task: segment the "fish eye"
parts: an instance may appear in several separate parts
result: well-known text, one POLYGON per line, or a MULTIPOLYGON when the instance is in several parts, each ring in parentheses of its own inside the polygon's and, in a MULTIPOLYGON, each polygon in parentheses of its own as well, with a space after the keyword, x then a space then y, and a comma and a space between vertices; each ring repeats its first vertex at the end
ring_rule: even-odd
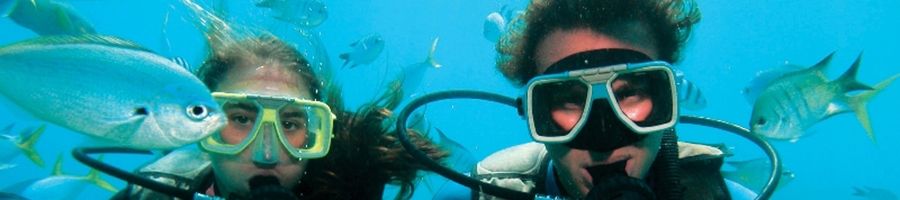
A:
POLYGON ((763 118, 759 118, 756 122, 757 125, 765 125, 767 121, 763 118))
POLYGON ((191 105, 186 108, 186 112, 189 118, 190 118, 194 120, 200 120, 207 117, 209 113, 208 114, 208 109, 206 106, 202 105, 191 105))

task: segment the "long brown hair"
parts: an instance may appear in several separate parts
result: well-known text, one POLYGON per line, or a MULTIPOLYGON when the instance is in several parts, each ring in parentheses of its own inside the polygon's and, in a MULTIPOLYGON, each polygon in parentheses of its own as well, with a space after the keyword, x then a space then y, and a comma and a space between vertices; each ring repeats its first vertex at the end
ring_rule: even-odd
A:
MULTIPOLYGON (((402 186, 398 198, 408 198, 412 195, 418 170, 423 169, 403 148, 394 136, 396 129, 392 129, 392 110, 396 109, 402 99, 402 93, 399 80, 392 83, 379 98, 362 106, 355 112, 345 111, 339 85, 327 80, 320 80, 317 72, 310 67, 308 61, 296 50, 276 37, 265 34, 258 37, 252 37, 239 40, 213 40, 209 42, 224 41, 235 41, 231 43, 210 45, 211 49, 209 57, 197 71, 197 76, 212 90, 236 64, 245 61, 275 62, 296 72, 313 94, 315 99, 323 101, 330 106, 337 117, 335 122, 330 151, 326 157, 310 160, 301 182, 293 190, 299 197, 315 199, 381 199, 385 184, 397 184, 402 186)), ((432 158, 439 161, 446 157, 447 153, 441 150, 432 141, 415 131, 410 131, 409 135, 413 143, 432 158)))

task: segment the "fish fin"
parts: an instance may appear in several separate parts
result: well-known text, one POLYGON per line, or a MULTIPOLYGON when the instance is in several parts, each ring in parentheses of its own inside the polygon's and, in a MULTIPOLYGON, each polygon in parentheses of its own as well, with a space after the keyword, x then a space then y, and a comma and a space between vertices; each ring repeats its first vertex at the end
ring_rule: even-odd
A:
POLYGON ((51 174, 53 176, 58 176, 63 175, 62 168, 63 155, 61 154, 59 154, 55 163, 54 166, 53 170, 51 174))
POLYGON ((436 61, 435 62, 434 55, 439 41, 439 37, 436 37, 433 41, 428 55, 425 62, 426 63, 430 64, 432 67, 437 68, 441 68, 439 67, 443 66, 436 61))
POLYGON ((858 70, 862 56, 861 52, 850 68, 836 80, 843 88, 844 92, 848 92, 858 90, 871 90, 872 88, 856 80, 858 70))
POLYGON ((874 90, 865 91, 857 95, 853 96, 848 99, 848 103, 851 108, 855 112, 858 119, 866 131, 868 136, 873 142, 877 144, 874 132, 873 132, 866 107, 868 101, 873 97, 882 91, 895 80, 900 77, 900 73, 893 76, 877 84, 873 89, 874 90))
MULTIPOLYGON (((92 184, 96 185, 101 188, 105 190, 109 191, 113 193, 117 193, 119 189, 117 189, 108 182, 104 180, 100 177, 99 172, 97 169, 92 168, 86 176, 87 181, 92 184)), ((102 156, 98 158, 98 160, 102 160, 102 156)))
MULTIPOLYGON (((349 57, 349 53, 343 53, 339 55, 339 58, 343 60, 344 60, 344 65, 343 63, 342 68, 345 68, 348 64, 350 61, 349 57)), ((352 69, 352 66, 351 67, 352 69)))
POLYGON ((37 152, 34 147, 38 140, 38 139, 43 133, 45 129, 46 125, 41 125, 18 144, 17 145, 30 160, 40 167, 44 167, 44 163, 40 156, 37 152))
POLYGON ((18 46, 43 45, 81 44, 95 44, 111 46, 136 50, 140 51, 153 52, 135 43, 121 38, 110 36, 105 36, 89 34, 84 34, 82 35, 66 35, 46 36, 27 40, 2 47, 3 48, 8 48, 18 46))
POLYGON ((3 1, 0 5, 0 17, 7 17, 15 11, 18 5, 19 1, 20 0, 3 0, 3 1))
POLYGON ((821 60, 816 64, 811 67, 810 70, 821 71, 823 71, 824 72, 830 64, 830 62, 832 59, 835 52, 831 52, 831 53, 821 60))
POLYGON ((174 57, 169 59, 185 69, 186 70, 193 73, 193 71, 191 68, 190 64, 184 58, 175 56, 177 57, 174 57))

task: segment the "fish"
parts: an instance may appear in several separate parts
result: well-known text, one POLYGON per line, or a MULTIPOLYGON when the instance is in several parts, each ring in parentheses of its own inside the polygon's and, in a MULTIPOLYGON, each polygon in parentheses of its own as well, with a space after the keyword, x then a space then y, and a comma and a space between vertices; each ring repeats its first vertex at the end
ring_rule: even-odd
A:
POLYGON ((66 35, 97 34, 93 26, 75 12, 73 8, 60 2, 49 0, 3 0, 0 4, 0 14, 4 17, 8 17, 17 24, 43 36, 52 35, 66 35))
POLYGON ((678 95, 678 104, 682 107, 692 110, 698 110, 702 109, 706 107, 707 103, 706 99, 699 88, 685 77, 683 72, 676 69, 672 71, 675 73, 675 83, 678 95))
POLYGON ((484 22, 483 27, 483 35, 485 39, 493 43, 497 43, 500 39, 510 28, 510 26, 515 18, 523 12, 521 11, 517 11, 508 5, 503 5, 499 11, 492 12, 487 15, 484 22))
POLYGON ((829 81, 824 73, 834 53, 831 53, 812 67, 786 74, 774 80, 761 94, 754 104, 750 122, 750 129, 752 133, 769 139, 797 141, 801 137, 805 135, 805 130, 815 124, 837 114, 854 112, 871 140, 877 144, 870 122, 866 105, 871 98, 882 91, 900 75, 900 73, 879 83, 874 87, 868 86, 856 80, 856 75, 861 62, 862 54, 861 52, 850 68, 843 73, 839 78, 829 81), (855 91, 861 91, 855 95, 847 94, 855 91))
POLYGON ((378 34, 371 34, 357 41, 350 44, 350 47, 353 49, 349 52, 340 54, 339 58, 345 61, 342 67, 346 67, 349 63, 351 69, 358 65, 364 64, 368 64, 372 62, 380 55, 383 50, 385 46, 385 42, 383 38, 378 34))
POLYGON ((17 194, 4 192, 0 192, 0 200, 28 200, 28 199, 17 194))
POLYGON ((436 37, 432 42, 432 44, 428 54, 425 60, 421 62, 406 66, 402 70, 399 80, 402 80, 402 86, 401 88, 404 93, 404 97, 410 97, 416 94, 421 85, 424 78, 426 72, 430 69, 439 69, 442 65, 435 61, 434 56, 440 38, 436 37))
MULTIPOLYGON (((439 141, 437 145, 444 150, 449 152, 450 156, 445 159, 443 165, 455 171, 468 176, 469 173, 478 161, 469 150, 459 143, 451 139, 440 129, 436 127, 435 128, 439 136, 439 141)), ((457 183, 449 180, 444 177, 434 173, 428 173, 428 175, 421 180, 421 184, 424 184, 433 197, 440 199, 460 199, 460 197, 470 197, 467 195, 460 195, 463 194, 468 194, 468 188, 457 183)))
MULTIPOLYGON (((35 149, 35 145, 47 126, 43 125, 33 130, 29 129, 24 129, 20 135, 11 135, 7 134, 11 131, 13 124, 10 124, 3 129, 0 135, 0 159, 0 163, 7 163, 19 155, 24 155, 39 167, 43 167, 44 163, 40 156, 35 149)), ((6 168, 14 167, 14 165, 6 168)))
POLYGON ((278 20, 294 24, 299 28, 307 29, 319 26, 327 19, 328 15, 327 7, 323 0, 261 0, 256 3, 255 6, 263 8, 270 8, 275 14, 274 18, 278 20))
POLYGON ((62 155, 59 155, 54 167, 52 175, 37 181, 30 185, 22 191, 21 195, 26 198, 31 199, 69 199, 76 197, 90 185, 92 185, 113 193, 119 192, 118 190, 108 182, 100 178, 99 173, 96 169, 91 169, 86 176, 75 176, 62 174, 62 155))
POLYGON ((13 168, 17 167, 17 164, 0 164, 0 171, 13 168))
POLYGON ((745 97, 745 99, 748 103, 752 105, 760 95, 764 89, 768 87, 772 82, 772 81, 789 73, 803 70, 806 68, 800 65, 792 64, 785 64, 778 67, 757 72, 753 79, 741 90, 741 94, 745 97))
POLYGON ((75 36, 47 36, 20 42, 0 48, 0 78, 0 94, 34 117, 89 136, 104 144, 99 145, 121 146, 149 150, 172 149, 196 142, 218 130, 225 124, 225 117, 219 105, 213 101, 210 92, 201 81, 177 64, 168 59, 144 49, 129 41, 113 37, 94 35, 75 36))
POLYGON ((498 12, 490 12, 486 17, 483 26, 483 34, 484 38, 491 42, 496 43, 500 38, 503 33, 506 32, 506 19, 498 12))
MULTIPOLYGON (((727 163, 736 170, 722 170, 722 176, 728 180, 734 181, 748 188, 754 188, 758 190, 762 189, 768 179, 771 166, 770 162, 768 158, 755 158, 755 159, 736 161, 728 161, 727 163)), ((780 180, 776 188, 776 190, 785 186, 796 178, 796 174, 788 169, 783 169, 781 175, 780 180)))
POLYGON ((854 192, 852 195, 856 196, 861 197, 868 200, 898 200, 898 197, 893 191, 882 188, 870 187, 866 186, 861 188, 859 187, 854 187, 854 192))

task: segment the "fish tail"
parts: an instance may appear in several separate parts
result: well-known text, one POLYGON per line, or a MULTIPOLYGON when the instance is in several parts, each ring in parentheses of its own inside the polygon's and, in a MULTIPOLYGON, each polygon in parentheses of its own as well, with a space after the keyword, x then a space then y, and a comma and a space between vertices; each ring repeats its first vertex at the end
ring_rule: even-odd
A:
POLYGON ((40 167, 44 167, 44 163, 40 156, 37 152, 34 147, 38 140, 40 136, 44 132, 46 125, 42 125, 34 131, 25 138, 22 142, 17 145, 30 160, 40 167))
POLYGON ((861 63, 862 53, 860 53, 850 68, 836 80, 843 88, 843 92, 847 92, 857 90, 871 90, 872 88, 860 82, 856 78, 857 74, 860 63, 861 63))
POLYGON ((350 60, 349 58, 349 54, 347 53, 343 53, 339 55, 339 58, 343 60, 344 60, 344 65, 343 63, 342 68, 345 68, 348 64, 350 60))
POLYGON ((63 155, 60 153, 57 157, 57 159, 54 165, 54 167, 51 175, 54 176, 64 175, 63 174, 62 169, 62 165, 63 155))
POLYGON ((439 37, 436 37, 433 41, 428 55, 425 62, 429 64, 433 67, 436 68, 441 68, 439 67, 443 66, 435 61, 434 56, 437 46, 437 45, 439 41, 439 37))
POLYGON ((99 175, 99 173, 97 169, 92 168, 89 172, 86 178, 90 183, 96 185, 101 188, 105 190, 109 191, 113 193, 117 193, 118 189, 110 184, 110 183, 102 179, 99 175))
POLYGON ((19 0, 3 0, 3 1, 0 5, 0 17, 7 17, 15 11, 17 7, 19 0))
POLYGON ((895 80, 900 77, 900 73, 893 76, 879 83, 871 90, 866 91, 854 96, 850 97, 848 101, 850 106, 854 111, 858 119, 866 131, 868 136, 873 142, 877 144, 877 142, 870 123, 868 113, 866 109, 866 105, 870 99, 882 91, 895 80))

